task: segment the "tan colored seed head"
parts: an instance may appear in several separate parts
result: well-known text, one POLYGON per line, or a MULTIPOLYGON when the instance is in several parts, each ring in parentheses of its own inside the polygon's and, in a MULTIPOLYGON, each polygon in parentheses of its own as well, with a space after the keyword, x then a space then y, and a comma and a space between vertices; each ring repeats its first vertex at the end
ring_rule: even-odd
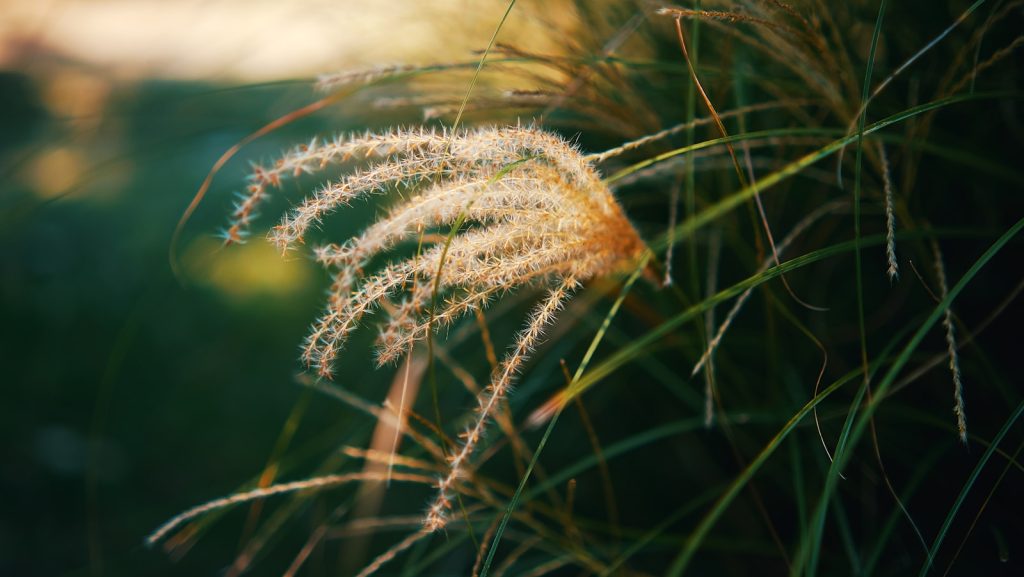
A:
POLYGON ((288 213, 268 235, 283 251, 293 247, 331 212, 357 198, 397 188, 410 192, 358 236, 314 249, 317 260, 332 272, 334 278, 325 312, 314 324, 302 350, 302 359, 322 377, 330 377, 337 355, 360 319, 377 308, 386 309, 378 340, 378 359, 381 364, 398 359, 431 331, 444 327, 506 292, 526 284, 550 287, 547 297, 537 306, 495 378, 479 400, 479 421, 463 434, 463 447, 450 458, 450 474, 438 482, 439 496, 429 511, 426 525, 433 530, 444 526, 452 485, 458 481, 497 401, 506 394, 511 380, 573 289, 590 278, 618 272, 633 263, 646 247, 607 186, 578 150, 559 136, 535 128, 507 127, 448 133, 416 129, 345 137, 295 148, 271 167, 257 167, 251 178, 248 196, 238 206, 227 237, 239 241, 257 204, 286 177, 316 172, 333 163, 359 163, 360 167, 321 187, 288 213), (400 242, 418 238, 423 241, 418 255, 398 259, 368 275, 366 269, 371 259, 400 242))

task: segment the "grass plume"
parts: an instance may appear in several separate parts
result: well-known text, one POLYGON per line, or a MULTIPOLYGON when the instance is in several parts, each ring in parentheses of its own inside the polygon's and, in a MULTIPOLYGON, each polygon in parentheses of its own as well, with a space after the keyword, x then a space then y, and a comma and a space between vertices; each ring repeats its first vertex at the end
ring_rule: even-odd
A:
POLYGON ((387 317, 378 334, 378 364, 389 363, 406 354, 432 331, 449 326, 463 316, 486 306, 495 297, 525 285, 551 286, 543 302, 534 310, 494 379, 478 398, 478 419, 462 435, 462 446, 449 458, 450 472, 438 482, 438 495, 424 522, 432 531, 444 527, 454 484, 461 478, 488 422, 526 359, 573 290, 583 281, 625 270, 646 247, 591 163, 561 137, 533 128, 516 126, 454 132, 413 129, 345 136, 323 143, 317 141, 292 149, 269 167, 256 166, 250 178, 249 194, 237 205, 226 233, 229 242, 240 241, 270 189, 280 187, 284 178, 320 172, 332 163, 361 162, 366 165, 322 186, 292 209, 268 235, 282 252, 301 244, 309 231, 332 212, 363 196, 387 191, 392 186, 411 193, 360 234, 340 244, 327 244, 314 248, 316 258, 334 278, 325 313, 314 323, 300 356, 320 377, 331 378, 336 358, 359 321, 377 308, 386 308, 387 317), (371 274, 364 272, 374 257, 426 231, 451 226, 454 237, 439 236, 415 256, 391 263, 371 274), (436 310, 429 310, 435 290, 446 296, 436 310))

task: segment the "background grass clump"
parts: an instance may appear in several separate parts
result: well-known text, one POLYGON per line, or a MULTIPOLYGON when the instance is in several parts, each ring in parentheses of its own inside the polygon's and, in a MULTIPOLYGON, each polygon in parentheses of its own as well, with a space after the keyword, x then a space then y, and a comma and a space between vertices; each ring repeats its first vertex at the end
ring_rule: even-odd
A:
MULTIPOLYGON (((422 22, 459 33, 446 53, 437 33, 405 55, 340 54, 337 74, 307 59, 287 74, 115 64, 53 39, 62 13, 47 14, 24 38, 6 30, 0 90, 0 246, 5 452, 0 478, 6 497, 0 517, 0 572, 20 575, 253 574, 533 575, 828 574, 1020 574, 1024 510, 1013 489, 1021 482, 1021 234, 1024 206, 1021 2, 705 2, 683 5, 637 2, 522 2, 440 8, 422 22), (262 235, 321 182, 303 175, 274 187, 245 244, 224 247, 217 237, 253 163, 269 163, 310 138, 412 126, 473 128, 519 124, 560 134, 592 162, 651 252, 647 261, 588 277, 538 343, 452 494, 452 511, 444 532, 422 534, 423 516, 483 388, 545 290, 535 279, 441 331, 396 366, 375 367, 373 322, 357 329, 336 359, 333 382, 304 372, 296 354, 332 280, 301 249, 282 256, 262 235), (280 490, 283 494, 240 502, 190 519, 147 549, 143 538, 172 516, 219 497, 280 490), (175 269, 167 262, 175 225, 218 159, 240 141, 246 144, 221 167, 173 245, 175 269), (411 414, 394 458, 391 412, 405 383, 411 414)), ((386 194, 335 212, 305 244, 353 237, 417 189, 387 188, 386 194)), ((275 26, 302 28, 299 12, 281 12, 275 26)), ((400 258, 414 257, 421 246, 413 239, 394 248, 400 258)), ((424 234, 449 235, 447 224, 424 234)))

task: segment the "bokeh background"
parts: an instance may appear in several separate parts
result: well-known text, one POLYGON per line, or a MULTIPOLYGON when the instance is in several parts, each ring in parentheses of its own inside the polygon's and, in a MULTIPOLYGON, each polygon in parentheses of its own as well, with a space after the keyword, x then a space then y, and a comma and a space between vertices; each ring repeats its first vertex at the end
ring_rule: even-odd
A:
MULTIPOLYGON (((469 57, 485 44, 504 6, 475 0, 411 1, 308 0, 299 2, 119 0, 0 2, 0 342, 4 371, 0 421, 4 436, 0 469, 0 575, 212 575, 231 561, 239 535, 213 538, 178 561, 142 546, 143 538, 160 523, 186 507, 231 492, 260 472, 302 391, 295 383, 297 346, 317 308, 326 279, 306 258, 283 260, 263 241, 220 252, 216 236, 251 159, 265 160, 314 134, 364 128, 382 120, 368 103, 358 101, 282 129, 252 145, 217 178, 211 198, 190 223, 180 248, 185 276, 174 278, 167 259, 173 227, 215 160, 231 145, 266 123, 316 99, 312 84, 319 73, 390 62, 423 63, 469 57)), ((319 400, 306 410, 294 444, 303 447, 313 435, 326 453, 359 422, 341 406, 319 400)), ((383 391, 390 376, 365 369, 365 392, 383 391)), ((534 20, 513 16, 509 29, 529 32, 534 20)))

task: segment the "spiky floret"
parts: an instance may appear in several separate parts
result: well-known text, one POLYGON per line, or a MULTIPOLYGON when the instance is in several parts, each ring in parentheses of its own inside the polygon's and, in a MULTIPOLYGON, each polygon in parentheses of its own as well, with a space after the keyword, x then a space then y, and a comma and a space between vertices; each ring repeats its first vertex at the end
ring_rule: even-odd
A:
POLYGON ((313 249, 317 260, 334 275, 325 312, 316 320, 302 348, 302 360, 322 377, 330 377, 335 360, 350 334, 366 315, 381 307, 387 314, 378 336, 378 360, 381 364, 398 359, 432 331, 449 325, 504 293, 526 284, 552 287, 544 300, 536 307, 495 377, 479 399, 478 418, 462 437, 462 445, 450 458, 448 474, 438 482, 439 495, 429 510, 425 526, 433 531, 444 526, 451 492, 462 476, 489 419, 547 326, 578 283, 625 268, 643 251, 645 245, 588 159, 561 137, 535 128, 516 126, 449 133, 417 129, 336 138, 329 142, 314 142, 287 152, 274 166, 254 169, 248 196, 242 199, 228 233, 229 240, 241 236, 269 187, 278 187, 286 176, 317 173, 331 163, 358 162, 364 165, 321 187, 286 214, 268 236, 283 251, 302 243, 308 231, 333 211, 359 197, 396 188, 404 191, 399 202, 361 233, 340 244, 329 244, 313 249), (398 259, 366 275, 370 261, 401 241, 419 236, 423 241, 417 255, 398 259))
POLYGON ((523 363, 540 339, 544 330, 564 304, 570 293, 577 285, 576 279, 571 276, 563 279, 557 287, 550 290, 547 296, 533 311, 525 329, 518 334, 516 345, 503 362, 499 375, 478 397, 478 420, 461 435, 462 445, 449 459, 449 472, 437 482, 438 496, 428 510, 424 528, 433 531, 443 528, 447 522, 447 514, 450 509, 450 495, 456 482, 463 476, 467 462, 484 432, 490 416, 507 393, 513 379, 523 363))

